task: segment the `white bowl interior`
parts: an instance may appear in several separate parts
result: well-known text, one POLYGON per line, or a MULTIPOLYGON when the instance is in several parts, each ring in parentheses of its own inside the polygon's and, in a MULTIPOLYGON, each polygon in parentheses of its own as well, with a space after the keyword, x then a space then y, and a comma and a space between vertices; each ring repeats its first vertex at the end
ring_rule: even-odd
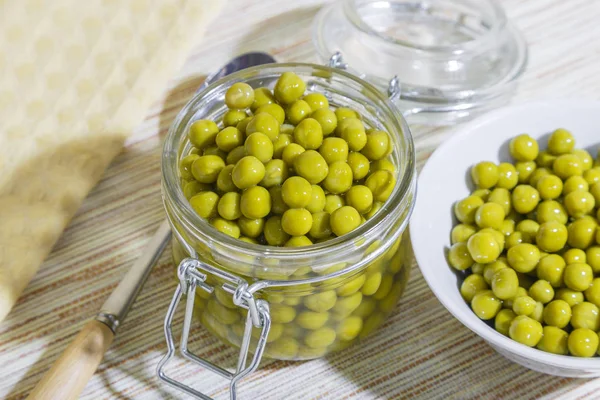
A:
POLYGON ((508 141, 517 134, 527 133, 539 140, 541 149, 545 149, 548 135, 554 130, 561 127, 570 130, 575 136, 577 148, 586 148, 595 159, 600 141, 600 103, 588 102, 550 102, 516 105, 493 112, 458 129, 457 133, 439 147, 430 158, 419 176, 416 206, 410 224, 410 231, 415 257, 425 279, 436 296, 447 309, 467 327, 486 340, 502 354, 530 368, 552 374, 568 376, 581 376, 600 375, 600 359, 585 359, 546 353, 515 342, 499 333, 475 316, 459 293, 461 279, 447 263, 445 253, 450 244, 450 232, 454 222, 452 208, 456 201, 467 196, 472 188, 470 180, 470 167, 479 161, 488 160, 496 162, 509 161, 508 141))

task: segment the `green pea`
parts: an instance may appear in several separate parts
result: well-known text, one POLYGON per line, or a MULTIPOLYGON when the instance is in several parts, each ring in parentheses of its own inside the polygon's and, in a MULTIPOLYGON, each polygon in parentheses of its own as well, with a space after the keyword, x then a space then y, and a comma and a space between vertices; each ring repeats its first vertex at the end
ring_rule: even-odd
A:
POLYGON ((588 302, 582 302, 575 305, 572 309, 572 316, 570 322, 574 329, 581 328, 587 328, 597 332, 600 328, 600 312, 598 306, 592 303, 588 302))
POLYGON ((549 221, 541 224, 538 232, 536 236, 536 243, 541 250, 548 252, 556 252, 562 249, 567 242, 568 232, 567 234, 567 229, 564 224, 556 221, 549 221))
POLYGON ((517 170, 518 180, 519 183, 524 184, 528 183, 530 178, 533 173, 537 168, 536 162, 531 161, 524 161, 515 163, 515 169, 517 170))
POLYGON ((495 261, 501 253, 501 249, 496 239, 493 234, 478 232, 470 237, 467 243, 468 249, 471 256, 475 262, 484 263, 489 263, 495 261))
POLYGON ((303 147, 296 143, 291 143, 285 147, 282 152, 282 158, 286 164, 290 166, 294 164, 296 158, 306 150, 303 147))
POLYGON ((313 244, 313 243, 310 239, 305 236, 294 236, 289 239, 284 245, 284 247, 298 247, 309 246, 313 244))
POLYGON ((474 196, 470 196, 454 204, 454 212, 457 219, 462 222, 468 224, 475 224, 475 216, 477 209, 485 203, 480 197, 474 196))
POLYGON ((355 311, 360 305, 363 299, 363 296, 361 292, 357 292, 349 296, 339 298, 336 302, 335 306, 331 310, 334 314, 342 317, 346 317, 355 311))
POLYGON ((543 326, 537 321, 524 315, 519 315, 513 319, 510 325, 509 332, 509 336, 514 340, 522 344, 532 347, 536 346, 541 339, 543 334, 543 326))
POLYGON ((345 107, 339 107, 335 110, 335 114, 338 120, 341 121, 347 118, 355 118, 360 119, 360 114, 357 112, 349 108, 345 107))
POLYGON ((592 282, 593 278, 593 272, 590 266, 586 264, 582 263, 574 263, 566 266, 564 274, 564 282, 568 288, 573 290, 582 292, 589 288, 592 282))
POLYGON ((589 185, 585 179, 581 176, 570 176, 564 183, 562 195, 564 196, 572 192, 579 191, 589 191, 589 185))
POLYGON ((594 278, 590 286, 586 289, 584 293, 585 295, 585 299, 589 302, 599 307, 600 303, 600 278, 594 278))
POLYGON ((305 306, 309 309, 313 311, 320 312, 325 312, 331 309, 335 304, 337 299, 336 292, 332 290, 328 290, 310 295, 304 298, 303 302, 305 306))
POLYGON ((483 272, 483 276, 485 281, 488 285, 492 285, 493 278, 497 272, 503 269, 507 269, 509 268, 505 261, 500 259, 490 263, 484 265, 483 272))
POLYGON ((471 225, 467 224, 458 224, 451 230, 451 243, 454 244, 460 242, 465 242, 477 231, 475 227, 471 225))
POLYGON ((511 196, 510 192, 506 189, 502 188, 496 188, 492 191, 491 191, 487 200, 489 203, 494 204, 494 203, 501 206, 505 217, 511 210, 511 196))
POLYGON ((361 274, 350 280, 343 285, 336 289, 337 294, 340 296, 349 296, 357 292, 362 286, 366 280, 366 274, 361 274))
POLYGON ((238 220, 238 225, 242 234, 249 238, 255 238, 259 236, 264 230, 265 222, 263 218, 251 219, 241 216, 238 220))
POLYGON ((592 246, 586 250, 586 261, 592 268, 594 273, 598 274, 599 272, 600 274, 600 247, 598 246, 592 246))
POLYGON ((293 307, 282 305, 277 304, 273 304, 270 308, 270 312, 271 320, 275 323, 280 323, 284 324, 288 323, 292 321, 296 318, 296 311, 293 307))
POLYGON ((182 178, 186 180, 190 180, 194 179, 191 169, 192 165, 196 160, 200 158, 201 157, 196 154, 190 154, 181 159, 180 164, 180 169, 179 167, 181 178, 182 178))
POLYGON ((511 155, 515 160, 520 161, 532 161, 536 159, 538 155, 539 151, 539 147, 537 141, 530 136, 526 134, 522 134, 515 137, 510 141, 509 146, 509 150, 511 155))
POLYGON ((264 229, 264 233, 265 239, 269 245, 276 246, 282 246, 288 241, 290 237, 283 229, 280 216, 272 216, 266 221, 264 229))
POLYGON ((548 281, 552 287, 556 288, 560 288, 563 284, 563 277, 566 264, 564 260, 561 256, 555 254, 551 254, 541 258, 537 266, 537 274, 538 278, 548 281))
POLYGON ((318 329, 322 327, 326 324, 329 319, 329 313, 323 312, 304 311, 299 314, 296 318, 295 322, 300 326, 305 329, 314 330, 318 329))
POLYGON ((311 185, 312 189, 311 194, 311 201, 307 204, 305 208, 313 214, 319 212, 323 211, 326 204, 326 197, 325 193, 322 188, 318 185, 311 185))
POLYGON ((553 171, 555 175, 564 180, 572 176, 578 176, 582 175, 583 171, 582 163, 580 158, 573 154, 564 154, 557 157, 553 164, 553 171))
POLYGON ((304 177, 294 176, 286 179, 282 186, 282 196, 283 200, 289 207, 296 208, 302 208, 308 205, 312 198, 312 186, 304 177))
POLYGON ((208 219, 217 215, 218 209, 219 196, 215 193, 210 191, 204 191, 206 192, 201 192, 189 199, 191 206, 194 210, 200 217, 208 219))
POLYGON ((558 176, 554 175, 547 175, 540 178, 537 183, 536 186, 541 198, 545 200, 550 200, 558 198, 561 194, 563 189, 563 182, 558 176))
POLYGON ((248 124, 252 119, 253 117, 250 116, 249 118, 248 116, 246 117, 237 123, 236 127, 241 133, 245 135, 246 133, 246 129, 248 124))
POLYGON ((226 105, 230 108, 234 108, 238 109, 250 107, 254 101, 254 91, 251 86, 245 83, 241 82, 237 82, 230 86, 225 95, 225 101, 226 105))
POLYGON ((331 228, 334 234, 341 236, 345 234, 350 232, 355 229, 361 224, 361 220, 360 215, 356 209, 352 207, 348 206, 344 206, 337 209, 331 214, 330 218, 330 222, 331 228))
POLYGON ((491 282, 492 290, 495 296, 502 300, 506 300, 512 298, 517 294, 517 290, 519 286, 519 283, 517 275, 513 269, 507 268, 503 268, 495 273, 493 277, 491 282))
POLYGON ((234 165, 239 161, 245 156, 247 156, 246 151, 244 146, 238 146, 232 150, 228 153, 225 160, 226 160, 227 165, 234 165))
POLYGON ((294 161, 294 168, 297 174, 305 179, 312 184, 316 184, 327 178, 330 170, 324 158, 315 150, 307 150, 296 157, 294 161))
POLYGON ((313 222, 311 213, 304 208, 291 208, 284 212, 282 218, 281 222, 283 230, 287 233, 292 236, 301 236, 306 234, 310 231, 313 222))
POLYGON ((254 156, 245 156, 236 163, 232 171, 232 179, 235 185, 240 189, 247 189, 261 182, 265 175, 265 167, 263 163, 254 156))
POLYGON ((488 189, 495 186, 499 180, 498 167, 493 163, 488 161, 484 161, 479 163, 472 167, 471 172, 471 176, 473 181, 478 188, 488 189))
POLYGON ((508 309, 503 309, 498 312, 495 318, 494 325, 495 329, 499 332, 506 336, 509 336, 509 331, 510 325, 516 316, 516 315, 512 310, 508 309))
POLYGON ((270 213, 271 203, 271 199, 268 190, 260 186, 254 186, 245 190, 241 196, 240 205, 241 213, 247 218, 254 219, 266 217, 270 213))
POLYGON ((475 216, 475 221, 477 225, 481 228, 491 228, 498 229, 500 228, 505 216, 504 210, 502 206, 493 202, 482 204, 477 210, 475 216))
POLYGON ((231 192, 237 191, 237 188, 234 183, 232 177, 232 173, 235 165, 226 165, 219 173, 216 184, 219 190, 226 193, 231 192))
POLYGON ((253 102, 250 107, 253 112, 255 112, 262 106, 267 104, 271 104, 277 102, 273 94, 270 89, 265 87, 261 87, 254 90, 254 95, 255 97, 253 102))
POLYGON ((348 145, 346 141, 340 138, 334 137, 325 138, 320 148, 319 147, 319 152, 323 157, 328 165, 338 161, 346 162, 348 159, 348 145))
POLYGON ((348 341, 352 340, 357 337, 361 330, 363 326, 363 322, 362 318, 355 316, 351 316, 341 321, 337 329, 338 337, 339 339, 348 341))
POLYGON ((382 274, 379 272, 373 274, 367 275, 366 279, 361 289, 362 295, 369 296, 375 294, 379 288, 381 284, 382 280, 382 274))
POLYGON ((269 192, 271 196, 272 205, 271 210, 273 213, 281 215, 289 208, 284 201, 282 195, 282 186, 276 186, 269 188, 269 192))
POLYGON ((208 120, 199 120, 192 123, 188 136, 192 144, 197 148, 201 150, 207 147, 215 144, 215 140, 218 133, 219 129, 216 123, 212 121, 208 120))
POLYGON ((194 178, 198 181, 202 183, 214 183, 217 179, 218 175, 225 166, 223 159, 217 156, 213 155, 208 155, 199 157, 192 163, 191 167, 191 171, 194 178))
POLYGON ((355 185, 350 188, 346 193, 345 198, 347 205, 355 208, 360 214, 364 214, 368 212, 371 208, 373 204, 373 195, 370 189, 363 185, 355 185))
POLYGON ((374 200, 381 202, 385 202, 391 195, 396 183, 395 177, 388 171, 383 170, 379 170, 369 175, 366 180, 365 185, 370 189, 373 194, 374 200))
POLYGON ((328 238, 332 232, 330 224, 330 214, 324 211, 320 212, 314 213, 312 215, 312 225, 309 232, 310 236, 315 239, 321 239, 328 238))
MULTIPOLYGON (((337 194, 345 193, 352 185, 353 178, 350 166, 346 162, 335 162, 330 165, 328 173, 323 182, 323 185, 330 193, 337 194)), ((387 183, 386 189, 387 191, 389 185, 393 187, 389 191, 393 188, 394 183, 387 183)), ((384 189, 377 187, 379 196, 384 189)), ((386 185, 386 183, 382 183, 374 180, 372 184, 379 183, 386 185)))
POLYGON ((230 325, 238 321, 240 317, 237 311, 232 310, 227 308, 220 304, 216 300, 212 299, 208 301, 207 312, 220 323, 226 325, 230 325))
POLYGON ((531 271, 535 268, 541 257, 539 249, 534 245, 522 243, 510 248, 507 253, 507 257, 509 265, 518 272, 526 273, 531 271))
POLYGON ((378 130, 369 130, 366 136, 367 140, 365 146, 361 149, 361 153, 366 156, 369 160, 374 161, 379 160, 383 158, 388 154, 392 147, 392 144, 390 140, 389 136, 386 132, 378 130))
POLYGON ((284 72, 280 76, 275 85, 274 92, 275 97, 281 104, 290 104, 302 97, 306 88, 306 85, 302 79, 296 74, 292 72, 284 72))
POLYGON ((306 336, 304 340, 306 345, 312 348, 321 348, 326 347, 330 345, 335 341, 336 337, 336 332, 332 328, 325 327, 309 332, 306 336))
MULTIPOLYGON (((597 229, 597 222, 593 219, 580 218, 571 223, 568 227, 568 238, 567 243, 572 247, 579 249, 586 249, 594 243, 597 229)), ((585 262, 585 254, 582 250, 583 259, 582 262, 585 262)))
POLYGON ((487 290, 489 289, 488 285, 480 274, 472 274, 465 279, 461 285, 460 291, 462 296, 466 301, 470 303, 475 295, 476 294, 481 291, 487 290))
POLYGON ((513 190, 511 199, 513 207, 516 211, 522 214, 528 213, 532 211, 536 208, 538 204, 540 199, 538 191, 530 185, 519 185, 513 190))
POLYGON ((597 334, 592 330, 585 328, 580 328, 572 331, 568 337, 568 348, 571 355, 579 357, 590 357, 594 356, 598 348, 599 339, 597 334))
POLYGON ((315 119, 309 118, 304 118, 296 127, 293 134, 294 140, 297 143, 305 149, 310 150, 314 150, 318 149, 321 145, 323 141, 323 135, 321 126, 315 119))
POLYGON ((546 222, 553 221, 559 222, 560 224, 565 225, 568 220, 568 216, 566 211, 564 207, 559 202, 552 200, 547 200, 540 203, 537 208, 537 219, 538 223, 542 224, 546 222))
POLYGON ((559 155, 569 153, 573 150, 575 145, 575 141, 571 133, 565 129, 561 128, 554 131, 550 137, 548 141, 548 149, 551 154, 555 155, 559 155))
POLYGON ((474 262, 471 256, 466 242, 459 242, 452 245, 448 253, 448 260, 451 266, 456 269, 460 271, 466 270, 472 266, 474 262))
POLYGON ((350 152, 348 155, 347 162, 351 169, 354 180, 360 180, 367 176, 370 167, 369 160, 362 154, 358 152, 350 152))
POLYGON ((216 146, 211 146, 204 149, 202 155, 205 156, 217 156, 222 159, 225 160, 227 155, 227 153, 219 148, 219 147, 215 145, 216 146))
POLYGON ((354 151, 360 151, 367 145, 367 135, 365 131, 364 126, 360 120, 356 118, 348 118, 338 122, 336 134, 348 143, 349 150, 354 151))
POLYGON ((282 337, 277 340, 269 344, 267 348, 267 352, 273 355, 277 358, 282 359, 293 359, 297 356, 300 345, 299 345, 298 341, 293 338, 287 337, 282 337))
POLYGON ((515 167, 509 163, 500 163, 498 166, 498 181, 495 188, 501 188, 509 190, 513 189, 518 183, 518 174, 515 167))
MULTIPOLYGON (((235 127, 245 119, 247 118, 247 113, 243 110, 231 109, 224 114, 223 119, 223 123, 224 127, 235 127)), ((245 132, 241 132, 242 136, 245 132)))
POLYGON ((321 108, 314 111, 310 114, 310 118, 315 119, 320 125, 322 129, 323 136, 327 136, 334 132, 337 126, 338 121, 335 113, 330 110, 325 108, 321 108))
POLYGON ((327 99, 323 94, 319 93, 309 93, 302 98, 310 107, 312 111, 320 109, 326 109, 329 107, 329 103, 327 99))
POLYGON ((272 159, 274 150, 273 149, 273 144, 271 140, 268 136, 260 132, 256 132, 249 135, 246 140, 244 146, 245 154, 256 157, 260 161, 263 163, 267 163, 268 161, 272 159))
POLYGON ((479 292, 475 294, 471 302, 471 306, 474 312, 480 319, 487 320, 494 318, 501 308, 501 301, 497 298, 496 298, 491 290, 485 290, 479 292))
POLYGON ((538 343, 537 348, 544 351, 556 354, 564 355, 568 355, 568 334, 563 330, 554 326, 544 326, 542 339, 538 343))
POLYGON ((584 171, 583 176, 583 177, 588 184, 588 186, 590 186, 596 183, 600 182, 600 168, 596 167, 584 171))
POLYGON ((288 177, 289 172, 287 166, 283 160, 273 159, 266 163, 265 168, 265 175, 263 179, 260 183, 261 186, 268 188, 275 186, 281 185, 288 177))
POLYGON ((248 124, 246 128, 246 136, 256 132, 260 132, 264 134, 272 141, 273 141, 278 137, 279 133, 280 125, 276 119, 269 113, 264 112, 256 114, 253 118, 248 124))
POLYGON ((570 307, 574 307, 575 305, 584 301, 584 296, 582 292, 573 290, 568 288, 561 288, 556 291, 555 299, 565 300, 570 307))
POLYGON ((271 142, 273 143, 273 158, 278 159, 282 159, 285 147, 292 143, 292 139, 291 135, 283 133, 280 133, 280 134, 275 141, 271 142))
POLYGON ((279 105, 274 103, 269 103, 271 104, 266 104, 261 106, 256 110, 256 114, 263 113, 263 112, 267 113, 271 115, 276 119, 279 124, 283 124, 285 119, 285 112, 283 108, 279 105))
POLYGON ((241 195, 236 192, 228 192, 223 195, 220 199, 218 203, 218 212, 221 217, 227 220, 235 220, 242 216, 240 207, 241 199, 241 195))
POLYGON ((576 191, 568 194, 564 197, 564 204, 565 208, 570 216, 574 218, 580 218, 587 214, 593 210, 595 206, 595 199, 593 195, 589 192, 576 191))
POLYGON ((227 235, 235 238, 239 238, 241 233, 238 225, 233 221, 229 221, 219 217, 215 217, 210 221, 211 225, 221 232, 227 235))
POLYGON ((306 118, 310 115, 312 111, 309 104, 303 100, 297 100, 288 107, 286 115, 289 122, 295 125, 299 124, 302 120, 306 118))
POLYGON ((189 200, 190 199, 201 192, 208 191, 210 191, 210 185, 201 183, 196 181, 189 181, 191 182, 186 182, 183 188, 183 192, 185 197, 189 200))

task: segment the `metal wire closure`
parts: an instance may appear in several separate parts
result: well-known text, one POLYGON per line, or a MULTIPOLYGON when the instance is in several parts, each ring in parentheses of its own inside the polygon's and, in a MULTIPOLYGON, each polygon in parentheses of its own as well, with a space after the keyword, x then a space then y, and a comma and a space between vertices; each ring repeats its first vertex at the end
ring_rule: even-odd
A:
MULTIPOLYGON (((392 101, 399 100, 401 96, 401 88, 400 81, 397 75, 396 75, 389 81, 387 91, 388 96, 392 101)), ((342 53, 337 50, 330 58, 327 64, 330 68, 335 68, 343 70, 349 69, 348 64, 344 61, 342 53)))
POLYGON ((236 384, 243 378, 257 369, 263 354, 271 324, 268 302, 261 299, 255 299, 245 280, 204 263, 194 258, 186 258, 178 265, 178 273, 179 283, 173 297, 166 315, 164 325, 164 331, 168 348, 167 353, 158 364, 157 371, 158 377, 167 384, 180 390, 196 398, 206 400, 212 400, 212 398, 166 375, 164 371, 165 366, 174 355, 176 346, 173 337, 172 324, 175 311, 184 293, 186 294, 186 302, 183 329, 180 344, 180 352, 185 359, 198 364, 230 381, 229 387, 230 399, 235 400, 237 396, 236 391, 236 384), (231 372, 197 356, 188 350, 188 342, 193 312, 195 297, 195 293, 197 289, 212 293, 215 288, 205 283, 207 277, 206 272, 228 282, 222 286, 225 291, 232 294, 234 304, 248 310, 242 342, 235 372, 231 372), (252 327, 262 328, 250 365, 246 366, 250 346, 252 327))

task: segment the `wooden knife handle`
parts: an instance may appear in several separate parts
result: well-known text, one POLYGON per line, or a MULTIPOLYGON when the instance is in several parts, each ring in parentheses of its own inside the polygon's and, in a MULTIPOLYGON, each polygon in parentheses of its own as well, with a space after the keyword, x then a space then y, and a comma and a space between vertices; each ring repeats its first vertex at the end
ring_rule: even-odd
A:
POLYGON ((101 322, 92 319, 83 328, 29 395, 28 399, 33 400, 59 399, 64 400, 78 399, 81 393, 101 362, 106 351, 114 339, 114 334, 108 326, 101 322))

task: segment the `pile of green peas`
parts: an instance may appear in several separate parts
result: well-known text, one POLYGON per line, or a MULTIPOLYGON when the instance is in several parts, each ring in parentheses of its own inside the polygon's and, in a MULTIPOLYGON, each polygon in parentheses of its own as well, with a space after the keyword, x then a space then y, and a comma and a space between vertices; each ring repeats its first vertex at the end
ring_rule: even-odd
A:
MULTIPOLYGON (((326 97, 319 93, 305 93, 306 84, 294 72, 285 72, 278 79, 273 90, 265 87, 254 89, 246 83, 233 83, 225 93, 225 102, 228 108, 221 121, 199 120, 191 124, 188 134, 193 149, 179 161, 183 193, 196 213, 221 232, 243 241, 259 245, 294 247, 306 246, 347 234, 374 216, 391 194, 396 184, 396 167, 389 156, 394 148, 387 132, 367 127, 358 112, 346 107, 331 108, 326 97)), ((401 235, 379 256, 361 270, 313 284, 301 284, 280 289, 263 290, 258 295, 269 302, 272 323, 265 352, 268 357, 291 360, 311 359, 346 347, 373 332, 393 309, 405 288, 410 268, 406 267, 408 242, 401 235)), ((222 289, 223 282, 209 275, 206 282, 216 288, 212 295, 199 289, 196 293, 195 315, 212 333, 227 343, 237 346, 241 343, 247 311, 233 304, 231 294, 222 289)), ((322 269, 317 266, 306 266, 293 271, 292 278, 264 267, 251 270, 243 278, 284 280, 331 274, 346 267, 346 262, 322 269)), ((188 256, 176 240, 172 245, 175 264, 188 256)), ((207 249, 197 249, 204 262, 216 261, 207 249)), ((364 253, 365 257, 381 245, 379 240, 372 243, 364 253)), ((255 340, 260 332, 255 327, 253 334, 255 340)))
POLYGON ((191 125, 188 136, 194 148, 180 163, 184 193, 193 209, 219 231, 244 241, 263 245, 298 247, 320 242, 349 233, 371 218, 392 193, 396 183, 396 168, 389 158, 394 146, 387 132, 366 128, 358 111, 341 107, 331 111, 327 97, 319 93, 305 93, 305 82, 293 72, 285 72, 278 79, 272 92, 267 88, 254 89, 244 82, 234 83, 226 92, 225 102, 229 109, 224 115, 221 128, 214 120, 198 120, 191 125))
POLYGON ((557 129, 549 137, 546 150, 540 151, 538 142, 527 134, 516 136, 510 141, 509 150, 515 164, 482 161, 471 168, 471 177, 476 188, 470 196, 455 203, 454 213, 459 222, 452 230, 448 259, 451 266, 466 273, 459 292, 478 317, 493 324, 496 330, 522 344, 555 354, 589 357, 599 354, 600 308, 600 208, 600 156, 595 161, 587 150, 576 149, 574 136, 565 129, 557 129))

